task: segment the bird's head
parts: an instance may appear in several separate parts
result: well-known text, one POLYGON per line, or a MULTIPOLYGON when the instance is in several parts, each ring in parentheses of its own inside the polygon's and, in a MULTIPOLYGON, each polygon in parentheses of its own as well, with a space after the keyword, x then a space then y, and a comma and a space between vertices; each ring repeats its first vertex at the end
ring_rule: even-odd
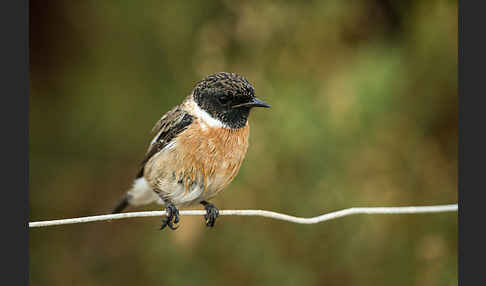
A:
POLYGON ((194 100, 199 107, 210 115, 214 119, 218 120, 224 125, 230 128, 240 128, 246 125, 250 110, 254 107, 271 107, 267 103, 255 97, 254 92, 254 88, 250 82, 245 78, 234 73, 222 72, 208 76, 196 84, 192 94, 194 100))

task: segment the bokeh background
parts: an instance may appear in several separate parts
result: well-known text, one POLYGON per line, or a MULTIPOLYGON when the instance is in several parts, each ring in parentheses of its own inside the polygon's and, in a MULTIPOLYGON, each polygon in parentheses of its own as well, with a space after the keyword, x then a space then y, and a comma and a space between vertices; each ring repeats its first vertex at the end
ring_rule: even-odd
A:
MULTIPOLYGON (((151 127, 168 109, 182 101, 198 80, 211 73, 228 70, 245 76, 254 84, 257 96, 269 102, 273 109, 252 111, 250 146, 238 177, 214 202, 221 209, 265 209, 306 217, 353 206, 392 206, 446 204, 457 202, 457 1, 401 1, 383 0, 351 1, 48 1, 30 0, 30 221, 107 214, 130 186, 151 137, 151 127)), ((299 225, 262 218, 220 217, 214 229, 206 229, 202 217, 183 217, 179 231, 158 231, 160 218, 150 218, 72 225, 30 230, 30 285, 429 285, 457 285, 457 213, 388 216, 354 216, 314 225, 299 225)), ((160 209, 155 205, 129 211, 160 209)))

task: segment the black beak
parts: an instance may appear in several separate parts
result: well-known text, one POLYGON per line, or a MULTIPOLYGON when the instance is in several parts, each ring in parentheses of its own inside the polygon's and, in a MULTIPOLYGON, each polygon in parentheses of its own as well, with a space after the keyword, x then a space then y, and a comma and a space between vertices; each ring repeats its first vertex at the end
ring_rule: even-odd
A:
POLYGON ((270 108, 271 106, 262 100, 261 100, 257 98, 254 98, 250 101, 245 103, 239 104, 232 106, 232 108, 245 107, 261 107, 270 108))

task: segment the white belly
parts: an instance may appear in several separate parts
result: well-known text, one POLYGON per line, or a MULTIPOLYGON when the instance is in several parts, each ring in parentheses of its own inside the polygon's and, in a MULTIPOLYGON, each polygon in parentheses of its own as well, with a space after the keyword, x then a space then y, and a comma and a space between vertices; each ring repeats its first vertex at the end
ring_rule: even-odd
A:
MULTIPOLYGON (((206 183, 207 187, 205 189, 203 185, 197 184, 192 184, 189 186, 185 186, 176 180, 164 180, 163 182, 159 182, 159 188, 165 191, 161 193, 177 206, 187 206, 200 203, 201 201, 209 199, 214 196, 214 191, 211 182, 206 183)), ((144 205, 152 203, 165 204, 159 196, 149 185, 143 177, 135 180, 132 189, 127 193, 131 196, 130 203, 135 206, 140 205, 144 205)))

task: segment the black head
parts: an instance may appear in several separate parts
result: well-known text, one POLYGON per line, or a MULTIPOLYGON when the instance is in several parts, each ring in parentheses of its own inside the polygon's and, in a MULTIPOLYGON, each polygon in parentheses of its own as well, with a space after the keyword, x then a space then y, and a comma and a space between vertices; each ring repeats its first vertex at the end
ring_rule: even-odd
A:
POLYGON ((243 77, 233 73, 221 72, 208 76, 197 84, 194 89, 193 94, 194 99, 198 106, 210 114, 213 118, 217 119, 230 128, 240 128, 246 125, 249 114, 251 108, 256 107, 271 107, 267 103, 256 98, 254 94, 254 88, 250 82, 243 77))

